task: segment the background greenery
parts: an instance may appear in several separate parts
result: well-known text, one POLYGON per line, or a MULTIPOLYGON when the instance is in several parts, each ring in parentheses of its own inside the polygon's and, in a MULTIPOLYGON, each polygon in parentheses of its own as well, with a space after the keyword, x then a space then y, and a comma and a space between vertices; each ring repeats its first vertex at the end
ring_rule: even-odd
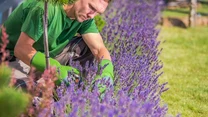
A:
MULTIPOLYGON (((183 117, 207 117, 208 113, 208 104, 207 106, 208 98, 208 32, 208 27, 202 26, 201 27, 189 28, 185 29, 174 27, 162 27, 161 31, 157 40, 166 41, 159 46, 163 49, 162 53, 159 58, 163 61, 164 65, 163 69, 164 73, 160 78, 160 82, 168 82, 168 87, 170 88, 167 92, 163 93, 162 98, 168 105, 169 111, 167 111, 171 114, 176 115, 179 113, 181 113, 183 117)), ((163 11, 163 17, 181 17, 188 16, 189 12, 189 8, 180 8, 173 10, 167 10, 167 9, 163 11)), ((200 8, 197 9, 197 11, 200 15, 208 17, 208 4, 202 4, 200 8)))
MULTIPOLYGON (((188 18, 189 14, 189 10, 191 9, 187 8, 179 8, 175 9, 165 9, 163 12, 163 16, 166 17, 184 17, 185 16, 186 17, 187 16, 188 18)), ((201 16, 208 16, 208 0, 207 1, 206 0, 207 4, 204 4, 204 3, 197 7, 197 14, 201 16)))

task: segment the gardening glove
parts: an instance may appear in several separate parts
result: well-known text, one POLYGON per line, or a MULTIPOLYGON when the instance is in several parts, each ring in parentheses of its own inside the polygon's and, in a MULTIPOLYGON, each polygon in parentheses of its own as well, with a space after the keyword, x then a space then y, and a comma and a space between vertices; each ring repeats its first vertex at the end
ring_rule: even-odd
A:
MULTIPOLYGON (((101 75, 96 75, 95 79, 94 79, 93 83, 97 80, 99 79, 102 80, 104 79, 105 81, 109 81, 111 86, 112 84, 113 86, 114 76, 114 72, 113 74, 114 70, 113 65, 111 61, 106 59, 103 59, 100 63, 100 65, 98 69, 100 69, 100 67, 104 67, 105 65, 105 68, 103 70, 101 75)), ((106 90, 107 86, 103 84, 99 84, 98 82, 98 85, 99 93, 100 91, 101 95, 105 95, 104 94, 106 90)))
MULTIPOLYGON (((79 75, 79 70, 77 70, 77 69, 70 66, 65 66, 60 64, 57 60, 50 58, 49 57, 50 61, 49 59, 50 63, 50 66, 56 67, 57 68, 58 80, 56 81, 55 82, 56 85, 60 85, 63 80, 67 85, 69 85, 67 81, 66 83, 66 80, 68 76, 68 71, 70 71, 78 75, 79 75), (58 71, 59 69, 59 73, 58 71)), ((45 70, 46 66, 46 62, 45 55, 43 53, 39 52, 37 52, 33 57, 31 61, 31 65, 35 67, 38 70, 42 72, 45 70)))

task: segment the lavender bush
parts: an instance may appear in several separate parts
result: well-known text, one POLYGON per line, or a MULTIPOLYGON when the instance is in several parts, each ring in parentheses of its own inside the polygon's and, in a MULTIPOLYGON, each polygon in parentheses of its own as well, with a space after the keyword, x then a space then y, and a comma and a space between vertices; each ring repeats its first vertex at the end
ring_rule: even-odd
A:
MULTIPOLYGON (((161 74, 160 70, 162 67, 162 62, 158 60, 158 55, 162 52, 158 48, 159 43, 156 39, 158 35, 159 31, 155 28, 159 18, 160 9, 162 4, 161 0, 148 1, 142 0, 121 0, 112 2, 111 6, 105 14, 104 17, 106 21, 106 25, 101 33, 105 40, 106 45, 110 50, 115 68, 115 81, 113 86, 108 83, 108 81, 97 81, 96 84, 103 83, 109 88, 103 96, 98 92, 98 88, 95 84, 94 90, 88 85, 84 85, 84 82, 80 88, 72 81, 71 85, 66 90, 64 86, 58 88, 57 90, 60 100, 53 103, 52 109, 53 110, 53 116, 78 116, 82 117, 87 116, 91 117, 92 116, 110 116, 128 117, 139 116, 151 116, 158 117, 165 116, 168 107, 161 102, 160 97, 161 93, 167 90, 165 87, 166 83, 161 85, 158 83, 158 79, 161 74)), ((85 78, 86 82, 91 82, 97 72, 96 65, 87 68, 88 74, 85 78)))
MULTIPOLYGON (((60 117, 68 116, 73 117, 79 116, 80 117, 97 117, 106 116, 111 117, 115 116, 122 117, 134 117, 142 116, 161 117, 166 115, 167 111, 167 106, 159 99, 162 92, 166 91, 165 84, 159 84, 158 79, 161 74, 160 70, 162 67, 162 62, 157 58, 161 51, 158 48, 159 43, 156 39, 158 35, 159 31, 155 28, 159 19, 159 15, 162 3, 162 0, 115 0, 103 16, 106 22, 106 24, 101 33, 104 38, 104 42, 110 51, 115 69, 115 80, 113 86, 107 79, 97 80, 93 85, 92 82, 102 70, 98 70, 98 63, 94 63, 94 65, 82 67, 78 64, 71 61, 71 65, 87 73, 81 77, 83 77, 83 82, 79 85, 75 84, 70 73, 69 74, 70 85, 68 88, 63 84, 55 89, 57 91, 53 91, 54 87, 53 80, 55 79, 54 70, 50 71, 46 71, 42 77, 46 84, 38 84, 42 86, 35 87, 31 85, 29 86, 31 91, 36 88, 40 92, 42 92, 42 100, 39 102, 35 102, 36 106, 30 106, 28 114, 41 117, 45 116, 60 117), (104 84, 107 88, 105 93, 100 93, 98 89, 100 84, 104 84), (53 76, 52 81, 48 79, 53 76), (55 97, 55 100, 51 99, 55 97)), ((30 93, 34 96, 38 93, 30 93)))

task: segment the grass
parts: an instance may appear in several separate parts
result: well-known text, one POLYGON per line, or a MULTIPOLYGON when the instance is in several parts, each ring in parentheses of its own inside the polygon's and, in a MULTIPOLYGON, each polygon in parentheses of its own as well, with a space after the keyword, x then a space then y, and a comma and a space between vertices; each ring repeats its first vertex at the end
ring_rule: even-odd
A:
MULTIPOLYGON (((177 9, 167 9, 163 11, 163 17, 188 17, 189 15, 189 13, 190 9, 188 8, 179 8, 177 9)), ((208 16, 208 4, 201 4, 201 7, 197 8, 197 13, 201 15, 202 16, 208 16)))
POLYGON ((164 49, 160 57, 164 64, 164 69, 163 67, 164 74, 160 77, 160 82, 168 82, 168 86, 170 89, 162 95, 162 99, 167 103, 169 108, 168 112, 171 114, 176 115, 179 113, 181 113, 183 117, 207 117, 208 115, 208 56, 208 27, 203 27, 184 29, 174 27, 170 28, 166 27, 167 28, 163 27, 160 34, 158 39, 162 41, 167 41, 159 45, 164 49))

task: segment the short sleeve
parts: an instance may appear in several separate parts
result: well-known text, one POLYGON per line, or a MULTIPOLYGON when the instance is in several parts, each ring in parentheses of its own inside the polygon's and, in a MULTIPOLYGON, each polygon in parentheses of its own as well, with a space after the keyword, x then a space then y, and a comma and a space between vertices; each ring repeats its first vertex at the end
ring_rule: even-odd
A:
POLYGON ((36 7, 32 9, 31 8, 31 12, 30 10, 21 28, 21 32, 24 32, 29 36, 36 41, 42 36, 43 32, 43 13, 44 13, 43 9, 39 8, 40 7, 36 7))
POLYGON ((78 33, 82 34, 89 33, 99 33, 99 32, 95 23, 94 19, 90 19, 92 20, 88 20, 84 22, 83 23, 81 27, 78 31, 78 33))

